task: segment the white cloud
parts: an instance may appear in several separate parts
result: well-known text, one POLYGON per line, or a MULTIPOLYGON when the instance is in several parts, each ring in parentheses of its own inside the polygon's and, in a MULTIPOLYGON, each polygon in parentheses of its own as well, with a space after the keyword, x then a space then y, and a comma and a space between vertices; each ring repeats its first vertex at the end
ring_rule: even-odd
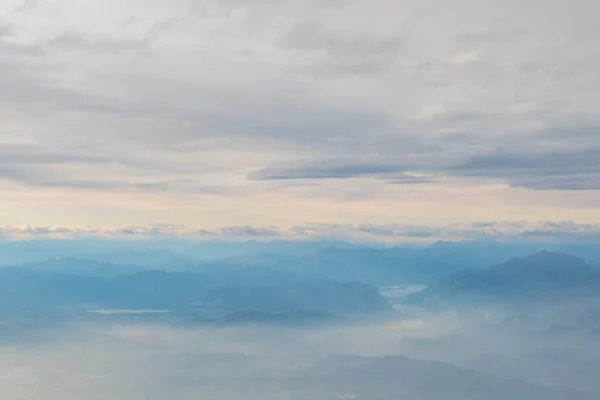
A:
POLYGON ((447 112, 446 106, 424 106, 417 114, 417 118, 424 120, 433 120, 444 117, 447 112))
POLYGON ((453 59, 452 62, 456 65, 460 65, 458 66, 472 64, 480 60, 480 58, 478 52, 474 51, 469 51, 469 52, 457 54, 453 59))
POLYGON ((526 221, 497 221, 495 222, 466 222, 435 225, 402 223, 379 224, 364 223, 359 224, 315 223, 285 227, 265 226, 261 227, 243 226, 205 227, 163 224, 159 225, 103 226, 34 226, 30 225, 14 226, 0 226, 0 234, 16 239, 23 239, 40 237, 57 238, 128 238, 177 237, 195 240, 231 240, 235 241, 254 240, 312 240, 335 239, 363 242, 397 243, 412 242, 430 243, 439 240, 448 240, 452 241, 489 239, 494 240, 544 241, 551 239, 559 241, 594 241, 600 238, 600 224, 578 224, 571 222, 549 221, 530 222, 526 221))

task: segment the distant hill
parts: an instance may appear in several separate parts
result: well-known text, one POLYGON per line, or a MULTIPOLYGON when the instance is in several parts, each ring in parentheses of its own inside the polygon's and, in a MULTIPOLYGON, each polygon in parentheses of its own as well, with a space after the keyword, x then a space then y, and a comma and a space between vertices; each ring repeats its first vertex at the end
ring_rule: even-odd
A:
POLYGON ((470 242, 461 243, 437 242, 426 248, 405 248, 399 247, 383 249, 367 248, 322 248, 313 253, 286 257, 262 257, 261 265, 287 270, 304 275, 322 275, 338 281, 358 281, 377 286, 430 284, 454 272, 468 268, 479 268, 499 263, 510 257, 531 254, 531 246, 505 246, 501 244, 470 242))
POLYGON ((138 273, 147 269, 138 265, 126 264, 122 264, 105 261, 98 261, 86 259, 70 257, 57 257, 52 259, 42 261, 23 264, 15 267, 24 270, 34 271, 40 273, 61 273, 71 275, 106 277, 118 275, 125 275, 138 273))
POLYGON ((291 384, 292 393, 308 394, 305 398, 333 398, 326 395, 333 393, 339 394, 337 398, 350 398, 358 400, 385 399, 401 399, 414 400, 429 399, 462 400, 470 399, 477 400, 589 400, 598 399, 599 393, 556 387, 543 386, 517 380, 503 379, 440 362, 417 360, 401 356, 370 357, 350 356, 337 356, 323 361, 306 373, 306 377, 291 384))
POLYGON ((390 303, 374 289, 365 284, 356 282, 348 282, 342 283, 329 280, 316 280, 304 282, 298 282, 267 286, 227 285, 208 292, 204 299, 207 303, 217 304, 224 309, 239 310, 247 309, 277 313, 293 310, 298 310, 306 312, 326 312, 338 315, 388 312, 392 310, 390 303))
MULTIPOLYGON (((490 241, 436 242, 428 246, 385 247, 332 241, 260 241, 230 242, 208 241, 200 242, 158 237, 152 240, 93 240, 89 239, 61 240, 39 239, 23 241, 0 241, 0 266, 28 263, 44 263, 50 259, 75 259, 129 266, 136 266, 146 270, 155 269, 170 271, 186 270, 200 273, 244 267, 278 269, 305 276, 322 276, 339 281, 357 281, 376 286, 409 285, 426 285, 431 284, 454 272, 469 268, 480 268, 500 263, 512 257, 523 257, 541 250, 545 246, 531 243, 502 243, 490 241)), ((596 263, 600 263, 600 250, 595 245, 553 245, 548 248, 554 251, 575 254, 596 263)))
POLYGON ((146 249, 144 250, 123 250, 104 253, 86 254, 81 257, 92 261, 131 265, 142 267, 149 269, 161 269, 169 271, 186 269, 193 265, 194 261, 182 255, 167 250, 157 249, 146 249))
POLYGON ((248 310, 267 313, 282 313, 293 311, 312 313, 330 313, 338 315, 361 314, 375 314, 393 312, 392 306, 376 289, 365 284, 354 282, 335 282, 328 279, 311 279, 284 272, 256 269, 241 269, 238 276, 232 269, 223 274, 202 274, 182 271, 169 273, 165 271, 153 270, 123 275, 113 275, 109 273, 96 273, 96 266, 107 266, 102 263, 80 264, 74 261, 65 261, 67 265, 76 264, 72 272, 65 272, 63 260, 54 260, 45 265, 0 268, 0 310, 6 310, 23 308, 40 309, 51 307, 82 307, 100 309, 142 309, 165 310, 176 312, 214 314, 220 315, 248 310))
POLYGON ((321 312, 316 312, 296 311, 295 310, 279 313, 272 313, 253 311, 241 311, 233 313, 220 317, 212 319, 209 322, 221 325, 244 325, 255 324, 281 326, 294 326, 294 327, 311 324, 309 325, 338 321, 339 319, 331 313, 321 312))
POLYGON ((543 251, 531 256, 513 259, 495 266, 477 269, 468 269, 451 274, 421 291, 407 296, 404 301, 410 304, 417 304, 422 306, 465 305, 486 304, 492 302, 512 303, 531 300, 543 300, 547 301, 578 298, 589 296, 600 296, 600 269, 575 256, 543 251))

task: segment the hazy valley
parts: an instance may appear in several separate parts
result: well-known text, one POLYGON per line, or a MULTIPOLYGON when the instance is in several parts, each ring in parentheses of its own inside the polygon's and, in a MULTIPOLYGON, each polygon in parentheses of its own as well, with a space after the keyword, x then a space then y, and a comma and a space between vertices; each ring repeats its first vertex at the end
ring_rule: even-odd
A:
POLYGON ((18 242, 16 247, 29 248, 25 262, 0 268, 0 335, 4 373, 0 391, 7 399, 22 393, 25 399, 75 399, 83 393, 90 399, 226 398, 231 399, 440 399, 597 399, 600 391, 595 372, 600 365, 600 272, 596 260, 533 248, 489 243, 437 243, 429 247, 381 248, 335 243, 324 245, 301 243, 267 247, 261 243, 230 244, 228 255, 217 257, 189 243, 178 243, 181 252, 155 243, 119 243, 124 249, 102 253, 94 242, 82 253, 59 245, 50 259, 46 250, 36 253, 40 242, 18 242))

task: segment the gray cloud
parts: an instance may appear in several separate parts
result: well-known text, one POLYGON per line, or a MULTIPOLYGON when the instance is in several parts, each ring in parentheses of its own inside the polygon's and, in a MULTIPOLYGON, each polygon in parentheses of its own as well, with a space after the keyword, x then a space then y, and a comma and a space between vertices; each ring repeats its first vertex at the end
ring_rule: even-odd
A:
POLYGON ((292 50, 302 52, 309 55, 304 64, 289 69, 290 72, 303 74, 318 78, 332 78, 356 75, 356 76, 377 74, 389 68, 395 64, 395 58, 402 49, 404 41, 398 34, 388 35, 379 35, 372 33, 361 33, 335 32, 327 29, 326 24, 319 19, 315 18, 298 23, 282 36, 277 42, 281 49, 288 51, 292 50))
POLYGON ((85 35, 79 32, 63 32, 55 37, 44 42, 39 45, 43 49, 63 49, 78 50, 110 53, 129 52, 135 51, 148 50, 152 39, 151 37, 144 37, 137 39, 121 39, 119 40, 103 38, 96 38, 85 35))
POLYGON ((391 173, 383 178, 388 182, 394 184, 419 184, 432 183, 435 181, 431 178, 421 176, 417 176, 405 173, 391 173))
MULTIPOLYGON (((340 179, 364 176, 375 176, 396 173, 403 170, 404 166, 389 164, 363 163, 341 162, 337 160, 322 160, 321 162, 312 164, 305 164, 299 163, 292 165, 271 166, 254 172, 249 175, 249 179, 262 180, 308 179, 327 179, 336 178, 340 179)), ((401 175, 398 179, 402 179, 401 175)))
POLYGON ((34 9, 41 4, 44 0, 23 0, 22 4, 16 9, 19 11, 25 11, 29 10, 34 9))
POLYGON ((292 68, 289 71, 290 73, 304 75, 319 79, 324 78, 335 78, 351 76, 372 75, 379 73, 387 69, 390 65, 389 60, 380 58, 374 59, 355 58, 346 60, 334 59, 327 59, 317 63, 304 65, 292 68))
POLYGON ((517 28, 513 29, 504 30, 498 29, 490 29, 471 32, 460 35, 456 39, 461 42, 472 43, 486 43, 493 42, 500 43, 512 43, 526 39, 533 34, 530 30, 523 28, 517 28))
MULTIPOLYGON (((45 164, 64 164, 81 162, 88 164, 105 164, 115 162, 115 158, 111 157, 89 154, 90 149, 72 148, 54 148, 56 149, 33 145, 18 145, 20 144, 4 145, 0 144, 0 164, 22 165, 45 164)), ((127 163, 129 160, 123 160, 122 163, 127 163)))
POLYGON ((462 170, 486 173, 489 171, 490 173, 508 171, 527 171, 553 173, 559 173, 566 172, 570 169, 574 171, 588 170, 589 169, 596 170, 600 167, 597 162, 598 149, 581 149, 578 151, 558 151, 539 153, 535 153, 536 149, 531 148, 531 153, 493 154, 486 156, 477 156, 465 163, 456 167, 457 170, 462 170))
POLYGON ((497 152, 486 155, 475 156, 462 163, 449 169, 450 173, 455 173, 468 176, 479 176, 504 179, 514 186, 519 186, 537 190, 595 190, 600 189, 600 164, 599 160, 600 148, 581 146, 569 148, 554 148, 545 150, 539 145, 517 149, 512 147, 511 152, 497 152))
POLYGON ((536 190, 566 190, 570 191, 593 190, 600 190, 600 173, 590 174, 578 174, 567 174, 559 176, 549 176, 522 178, 512 178, 510 181, 512 186, 521 187, 536 190))
POLYGON ((12 27, 6 23, 0 22, 0 40, 2 40, 6 38, 11 36, 13 32, 12 27))
POLYGON ((86 176, 76 172, 80 166, 92 167, 99 170, 111 166, 131 167, 137 165, 130 159, 96 154, 92 152, 77 148, 52 148, 36 145, 0 145, 0 179, 15 181, 33 186, 46 187, 66 187, 84 189, 111 189, 128 188, 149 189, 153 188, 158 189, 161 185, 155 182, 151 183, 146 183, 135 181, 125 184, 117 176, 107 180, 99 180, 94 176, 86 176), (77 178, 72 178, 74 170, 77 178))
POLYGON ((309 1, 194 1, 195 13, 189 13, 190 1, 148 2, 143 8, 130 0, 83 4, 61 1, 32 3, 26 10, 18 10, 20 3, 9 6, 0 37, 0 169, 4 179, 27 184, 30 195, 53 186, 66 196, 80 190, 191 194, 233 192, 263 196, 267 187, 279 196, 301 184, 333 202, 341 200, 340 193, 357 192, 348 178, 357 177, 376 180, 359 200, 368 201, 400 191, 397 187, 382 188, 382 184, 424 184, 448 191, 454 178, 473 186, 483 181, 540 190, 598 190, 598 102, 600 53, 594 39, 596 5, 585 1, 572 7, 556 2, 544 6, 545 17, 539 18, 539 0, 526 0, 521 9, 510 3, 499 11, 489 3, 461 0, 454 7, 471 10, 457 16, 441 0, 432 0, 426 10, 413 0, 360 2, 351 0, 323 2, 309 1), (21 140, 37 144, 27 151, 2 145, 21 140))
POLYGON ((320 51, 342 56, 362 57, 377 56, 383 54, 396 53, 402 48, 403 40, 397 36, 383 37, 358 35, 353 37, 342 33, 336 34, 326 31, 325 27, 321 21, 317 20, 308 20, 300 23, 293 27, 290 31, 283 35, 279 42, 280 46, 286 49, 292 49, 308 51, 320 51))

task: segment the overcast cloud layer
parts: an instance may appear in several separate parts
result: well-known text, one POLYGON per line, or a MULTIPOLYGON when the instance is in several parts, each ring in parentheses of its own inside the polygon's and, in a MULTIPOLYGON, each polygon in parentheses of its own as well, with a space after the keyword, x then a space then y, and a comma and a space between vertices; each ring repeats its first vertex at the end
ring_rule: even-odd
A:
POLYGON ((0 214, 7 224, 148 224, 158 222, 195 225, 291 226, 312 221, 348 223, 398 221, 444 223, 453 220, 571 220, 581 223, 600 222, 600 89, 599 2, 594 0, 457 0, 451 3, 441 0, 256 0, 117 0, 5 0, 0 3, 0 214))

